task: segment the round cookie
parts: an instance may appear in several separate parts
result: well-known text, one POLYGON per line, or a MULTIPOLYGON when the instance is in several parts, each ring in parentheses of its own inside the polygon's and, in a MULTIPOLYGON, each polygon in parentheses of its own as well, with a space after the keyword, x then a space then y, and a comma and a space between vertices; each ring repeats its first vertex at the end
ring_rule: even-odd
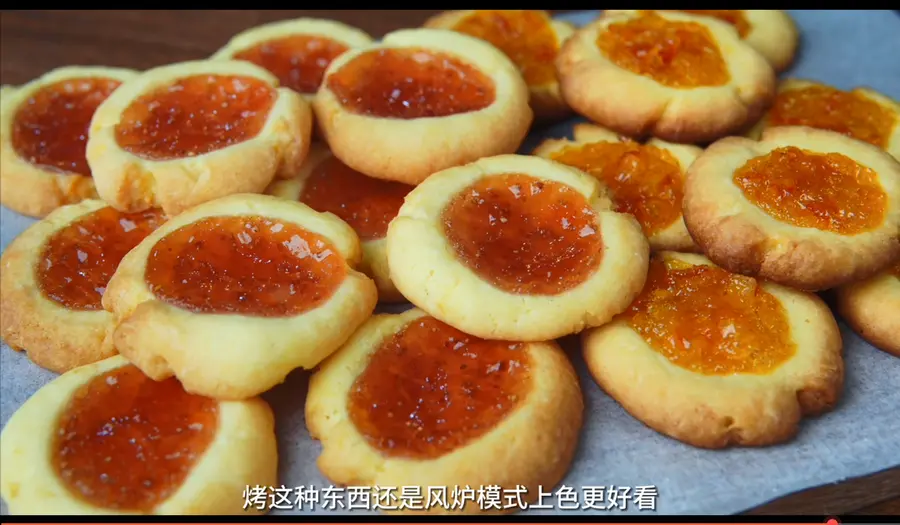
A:
POLYGON ((171 216, 200 203, 235 193, 262 192, 276 176, 295 173, 307 154, 312 126, 312 112, 302 97, 290 89, 279 87, 277 78, 263 68, 244 61, 211 60, 178 63, 151 69, 126 82, 99 106, 91 123, 87 151, 88 162, 93 172, 99 196, 117 209, 132 212, 158 207, 171 216))
POLYGON ((539 10, 457 10, 443 12, 426 21, 425 27, 453 30, 485 40, 507 54, 520 70, 530 90, 530 104, 537 120, 544 122, 561 119, 572 113, 562 98, 553 62, 562 45, 574 32, 575 28, 567 22, 553 20, 547 11, 539 10))
POLYGON ((732 445, 761 446, 787 441, 795 435, 802 417, 830 411, 842 393, 844 369, 840 331, 830 310, 817 296, 725 271, 699 255, 662 252, 652 258, 646 288, 632 306, 609 324, 583 333, 583 352, 589 371, 600 386, 632 415, 652 429, 693 446, 718 449, 732 445))
POLYGON ((242 399, 257 395, 282 382, 289 372, 300 367, 310 369, 338 348, 372 312, 378 299, 374 282, 354 269, 361 258, 359 242, 351 227, 333 215, 319 213, 300 203, 257 194, 237 194, 199 205, 175 217, 151 234, 122 260, 103 297, 103 306, 115 316, 114 343, 119 352, 155 380, 176 376, 189 392, 221 399, 242 399))
POLYGON ((733 272, 759 277, 806 291, 823 290, 869 277, 885 268, 900 255, 900 163, 878 148, 834 132, 805 127, 778 127, 766 130, 758 142, 742 137, 728 137, 710 145, 689 169, 683 205, 685 222, 694 240, 713 262, 733 272))
POLYGON ((33 217, 43 217, 58 207, 98 196, 85 153, 89 125, 94 112, 101 102, 123 82, 137 75, 134 71, 118 68, 70 66, 56 69, 20 87, 4 86, 0 100, 0 203, 13 211, 33 217))
POLYGON ((112 314, 103 310, 101 300, 104 290, 122 258, 165 220, 160 212, 153 210, 124 215, 100 200, 85 200, 58 208, 41 220, 33 224, 8 245, 0 258, 0 337, 13 349, 26 351, 29 358, 38 365, 58 373, 103 359, 116 353, 110 337, 114 324, 112 314))
POLYGON ((362 259, 359 269, 373 279, 378 289, 379 300, 383 302, 405 302, 404 298, 392 283, 387 261, 385 236, 390 222, 397 214, 406 196, 414 187, 397 182, 367 177, 340 162, 322 143, 313 143, 305 163, 294 178, 276 181, 267 191, 271 195, 304 203, 317 211, 332 213, 349 224, 359 236, 362 252, 362 259))
POLYGON ((527 133, 533 117, 529 104, 529 89, 516 66, 504 53, 485 41, 453 31, 434 29, 411 29, 388 33, 379 44, 351 50, 331 62, 314 103, 317 121, 334 155, 348 166, 368 176, 416 185, 435 172, 488 156, 516 152, 527 133))
POLYGON ((838 312, 856 333, 880 349, 900 357, 900 261, 885 271, 861 282, 850 283, 841 287, 836 290, 838 312))
POLYGON ((654 138, 642 145, 604 128, 590 124, 580 123, 574 126, 574 140, 562 139, 547 139, 536 148, 533 154, 577 168, 597 178, 610 189, 616 211, 630 213, 636 217, 653 250, 695 251, 696 247, 685 226, 681 213, 685 172, 702 150, 695 146, 670 143, 654 138))
POLYGON ((521 341, 545 341, 604 323, 628 306, 644 284, 649 247, 634 216, 613 211, 606 189, 595 178, 573 168, 535 156, 500 155, 436 173, 408 194, 399 214, 389 225, 387 241, 388 262, 393 283, 410 302, 442 321, 462 331, 482 338, 521 341))
POLYGON ((242 401, 218 401, 186 393, 174 377, 160 382, 149 379, 120 355, 67 372, 41 388, 13 414, 0 435, 0 492, 11 514, 76 515, 180 515, 245 514, 243 493, 247 486, 274 486, 278 461, 273 415, 267 404, 259 398, 242 401))
MULTIPOLYGON (((334 483, 382 487, 419 487, 423 496, 436 487, 496 486, 499 490, 524 487, 523 503, 538 499, 538 487, 548 490, 562 480, 573 458, 583 418, 583 400, 577 376, 567 357, 554 342, 522 343, 484 340, 460 332, 415 308, 398 315, 375 315, 312 376, 306 403, 306 420, 311 436, 323 443, 317 466, 334 483)), ((471 514, 510 511, 512 507, 481 508, 473 500, 458 506, 436 504, 427 508, 399 507, 387 511, 471 514)))
POLYGON ((798 79, 786 79, 779 84, 778 92, 772 106, 760 122, 752 128, 749 134, 750 138, 758 138, 764 129, 777 126, 805 126, 833 131, 872 144, 884 150, 900 161, 900 103, 867 87, 858 87, 848 91, 843 91, 822 83, 798 79))
POLYGON ((674 12, 617 11, 604 13, 599 19, 578 30, 564 45, 556 60, 563 97, 576 112, 601 125, 632 137, 654 136, 671 142, 686 143, 708 142, 740 130, 757 119, 774 96, 775 74, 768 62, 741 39, 734 27, 715 18, 674 12))

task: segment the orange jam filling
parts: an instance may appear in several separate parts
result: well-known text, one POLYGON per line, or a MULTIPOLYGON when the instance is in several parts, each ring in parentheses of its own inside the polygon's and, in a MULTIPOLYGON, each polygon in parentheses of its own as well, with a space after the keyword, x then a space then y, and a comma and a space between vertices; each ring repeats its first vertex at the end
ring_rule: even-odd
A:
POLYGON ((353 113, 380 118, 411 119, 448 116, 481 110, 491 105, 495 99, 495 91, 492 79, 474 67, 448 54, 413 48, 388 48, 365 52, 355 57, 327 78, 326 83, 342 106, 353 113))
POLYGON ((74 394, 59 421, 53 452, 53 463, 59 478, 70 492, 86 502, 105 509, 135 512, 151 511, 178 490, 214 439, 218 423, 218 402, 185 392, 175 377, 158 382, 150 379, 132 365, 126 365, 93 378, 74 394))
POLYGON ((371 356, 368 365, 352 386, 348 401, 349 414, 355 426, 371 445, 387 455, 423 459, 432 459, 446 454, 489 432, 514 410, 531 390, 529 359, 522 344, 483 340, 466 334, 430 317, 422 317, 411 322, 399 332, 386 338, 371 356))
POLYGON ((331 61, 349 49, 346 45, 326 37, 315 35, 291 35, 266 41, 236 53, 233 58, 251 62, 266 69, 278 77, 280 84, 302 94, 314 94, 321 84, 326 70, 331 61))
POLYGON ((505 53, 518 67, 529 85, 538 86, 557 81, 554 60, 559 48, 559 43, 548 18, 541 11, 525 10, 500 11, 496 10, 479 10, 459 21, 452 29, 487 41, 505 53))
POLYGON ((124 214, 110 207, 106 207, 84 216, 53 234, 44 246, 36 270, 38 286, 45 297, 69 309, 93 311, 102 310, 101 299, 109 280, 116 270, 122 258, 165 220, 160 212, 152 210, 138 213, 124 214))
POLYGON ((709 29, 699 23, 667 20, 655 13, 651 12, 636 18, 611 24, 599 34, 596 45, 616 66, 650 78, 666 86, 677 88, 688 88, 725 85, 730 79, 728 67, 709 29))
POLYGON ((691 265, 677 260, 652 258, 648 278, 642 293, 621 316, 650 346, 674 364, 693 372, 710 375, 749 374, 763 374, 770 373, 793 356, 796 350, 786 312, 777 298, 762 288, 756 279, 731 273, 713 266, 691 265))
POLYGON ((276 91, 264 81, 252 77, 225 75, 196 75, 183 78, 167 86, 143 95, 133 101, 123 112, 115 130, 118 144, 125 150, 137 156, 152 160, 169 160, 205 154, 252 139, 262 130, 276 99, 276 91))
POLYGON ((60 81, 40 88, 21 104, 13 117, 11 139, 12 146, 18 156, 32 164, 65 172, 91 176, 91 171, 87 163, 85 150, 90 122, 98 106, 120 85, 120 81, 104 78, 74 78, 60 81))
POLYGON ((406 195, 414 188, 405 184, 368 177, 348 167, 335 157, 330 156, 318 164, 313 170, 306 182, 299 200, 318 211, 333 213, 350 225, 363 241, 385 238, 389 223, 398 213, 406 195))
POLYGON ((201 313, 220 314, 237 314, 267 317, 292 316, 311 310, 325 303, 341 285, 346 274, 346 263, 329 239, 284 220, 254 216, 220 216, 203 219, 180 228, 168 234, 156 243, 148 258, 145 281, 155 296, 179 308, 201 313))
POLYGON ((578 168, 594 176, 609 187, 613 194, 617 211, 631 214, 635 216, 648 236, 666 228, 680 218, 683 195, 683 184, 682 171, 678 160, 669 151, 653 146, 640 144, 630 141, 620 143, 602 142, 570 146, 552 155, 552 160, 578 168))
POLYGON ((767 127, 792 125, 805 126, 833 131, 884 148, 898 119, 894 112, 878 103, 858 93, 842 91, 828 86, 818 85, 783 91, 778 94, 768 116, 767 127))
POLYGON ((882 188, 874 171, 841 154, 836 153, 820 154, 790 146, 776 149, 768 154, 752 159, 734 172, 733 180, 748 200, 774 218, 795 226, 811 228, 847 235, 852 235, 875 229, 883 223, 888 197, 882 188))
POLYGON ((502 174, 483 177, 456 195, 442 212, 444 234, 460 260, 480 277, 503 291, 516 294, 549 295, 559 294, 580 285, 594 272, 602 258, 602 242, 596 215, 583 195, 565 184, 521 174, 502 174))
POLYGON ((744 38, 750 31, 751 27, 742 10, 679 10, 684 13, 713 17, 725 22, 735 27, 741 37, 744 38))

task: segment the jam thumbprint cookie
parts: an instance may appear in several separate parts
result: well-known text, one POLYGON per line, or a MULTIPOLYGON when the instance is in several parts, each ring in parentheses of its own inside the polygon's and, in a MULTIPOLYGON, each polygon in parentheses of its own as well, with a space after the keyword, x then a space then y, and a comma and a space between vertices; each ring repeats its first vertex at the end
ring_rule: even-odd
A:
POLYGON ((362 260, 359 269, 371 277, 377 286, 380 300, 384 302, 401 302, 405 300, 391 281, 387 260, 385 239, 389 223, 397 215, 405 197, 414 187, 402 183, 368 177, 350 168, 333 156, 325 145, 314 143, 306 162, 297 175, 291 179, 275 181, 268 191, 269 194, 286 199, 297 200, 320 212, 328 212, 336 215, 352 227, 359 237, 362 251, 362 260))
POLYGON ((130 214, 121 213, 100 200, 85 200, 77 204, 62 206, 28 228, 6 248, 0 260, 0 336, 13 349, 24 350, 33 362, 52 371, 59 373, 106 358, 116 353, 110 337, 114 324, 112 315, 102 309, 101 300, 110 279, 124 256, 165 220, 160 212, 152 210, 130 214))
POLYGON ((900 256, 900 163, 883 151, 871 145, 834 132, 805 127, 779 127, 766 130, 759 142, 741 137, 729 137, 712 144, 695 160, 688 172, 683 208, 686 225, 696 243, 713 262, 733 272, 759 277, 806 291, 818 291, 867 278, 884 269, 900 256))
POLYGON ((362 257, 358 238, 352 228, 332 214, 319 213, 303 204, 258 194, 239 194, 204 203, 170 220, 127 254, 110 281, 102 305, 116 316, 114 342, 119 352, 157 381, 175 375, 189 392, 222 399, 240 399, 255 396, 282 382, 292 369, 314 367, 347 340, 354 330, 370 316, 378 299, 374 282, 354 269, 362 257))
POLYGON ((523 341, 543 341, 578 332, 584 328, 601 325, 626 308, 642 288, 646 275, 649 247, 637 221, 629 214, 616 212, 604 186, 593 177, 563 164, 532 156, 504 155, 488 158, 437 173, 409 193, 397 217, 389 224, 387 240, 388 262, 393 283, 410 302, 453 327, 481 338, 523 341))
POLYGON ((674 12, 620 11, 605 13, 596 21, 578 30, 564 45, 556 61, 563 97, 575 111, 599 124, 632 137, 651 135, 673 142, 688 143, 708 142, 742 129, 757 120, 774 95, 776 74, 766 60, 742 40, 733 27, 715 18, 674 12))
POLYGON ((363 48, 352 49, 335 59, 328 68, 314 103, 317 121, 334 155, 347 165, 365 175, 414 185, 438 171, 489 156, 517 151, 534 117, 529 105, 529 89, 517 67, 504 53, 485 41, 453 31, 434 29, 410 29, 390 33, 379 43, 363 48))
POLYGON ((851 283, 837 289, 837 301, 838 311, 847 323, 862 337, 880 349, 900 357, 900 260, 889 269, 861 282, 851 283))
POLYGON ((695 251, 695 246, 684 224, 681 213, 685 172, 702 150, 696 146, 675 144, 656 139, 640 144, 606 129, 588 124, 575 124, 574 139, 548 139, 538 146, 533 154, 577 168, 597 178, 609 188, 617 211, 633 214, 640 224, 653 250, 695 251))
POLYGON ((543 121, 555 120, 569 115, 570 111, 562 98, 554 65, 554 61, 562 45, 574 32, 574 28, 570 23, 552 20, 548 12, 541 10, 461 10, 457 11, 446 11, 428 20, 424 27, 448 29, 486 40, 505 53, 519 68, 530 90, 531 106, 537 119, 543 121))
POLYGON ((264 191, 275 176, 295 173, 308 153, 312 124, 312 110, 298 93, 279 86, 277 78, 266 70, 249 62, 221 60, 178 63, 149 70, 126 82, 99 106, 91 123, 87 152, 88 163, 93 171, 99 197, 121 211, 137 211, 157 207, 171 216, 198 204, 231 194, 264 191))
POLYGON ((846 92, 821 83, 797 79, 787 79, 780 84, 777 96, 767 114, 750 133, 751 138, 758 138, 762 130, 778 126, 805 126, 833 131, 869 143, 886 151, 900 161, 900 103, 887 96, 865 87, 858 87, 846 92))
MULTIPOLYGON (((522 501, 537 501, 540 487, 547 489, 559 483, 571 465, 583 419, 583 400, 577 376, 564 352, 553 342, 516 342, 484 340, 465 334, 415 308, 398 315, 375 315, 349 341, 312 376, 306 403, 306 422, 311 435, 322 442, 322 452, 316 464, 325 476, 335 483, 386 487, 391 486, 436 487, 495 486, 499 489, 526 488, 522 501)), ((460 513, 475 514, 491 511, 470 501, 454 508, 435 506, 429 508, 399 507, 385 509, 403 512, 460 513)))
POLYGON ((67 372, 41 388, 12 415, 0 438, 0 491, 12 514, 85 515, 180 515, 245 514, 243 494, 247 486, 272 486, 276 481, 278 459, 273 415, 268 405, 258 398, 241 401, 219 401, 187 393, 175 378, 155 382, 119 355, 67 372))
POLYGON ((723 448, 731 445, 762 446, 787 441, 796 434, 801 417, 826 412, 838 402, 843 386, 842 340, 837 324, 829 308, 815 295, 728 272, 699 255, 662 252, 651 260, 647 285, 637 300, 611 323, 583 333, 583 353, 590 372, 601 387, 637 419, 658 432, 699 448, 723 448))
POLYGON ((125 81, 135 76, 135 72, 126 69, 99 67, 73 67, 56 69, 20 87, 4 86, 0 103, 0 203, 13 211, 33 217, 43 217, 58 207, 98 196, 86 157, 86 146, 91 119, 99 105, 125 81))
POLYGON ((233 59, 249 61, 266 69, 278 77, 281 86, 289 88, 301 94, 311 102, 321 83, 328 65, 337 57, 349 49, 370 45, 373 41, 371 37, 362 31, 337 21, 309 18, 300 18, 269 23, 249 29, 235 36, 212 57, 216 59, 233 59))

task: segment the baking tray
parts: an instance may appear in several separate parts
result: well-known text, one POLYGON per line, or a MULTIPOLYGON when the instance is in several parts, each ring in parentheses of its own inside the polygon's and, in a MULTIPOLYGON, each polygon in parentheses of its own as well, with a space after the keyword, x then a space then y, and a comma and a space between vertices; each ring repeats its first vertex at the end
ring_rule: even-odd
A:
MULTIPOLYGON (((822 417, 806 420, 797 438, 787 444, 765 448, 738 448, 721 451, 698 450, 665 437, 642 425, 599 389, 587 373, 579 353, 577 339, 570 337, 561 341, 578 368, 586 401, 585 422, 577 455, 563 484, 574 489, 582 508, 587 501, 582 487, 613 486, 619 487, 656 486, 656 512, 663 514, 734 514, 799 490, 865 475, 900 465, 900 418, 896 417, 900 400, 900 361, 864 342, 842 323, 846 368, 845 395, 836 410, 822 417)), ((785 75, 822 81, 844 89, 864 84, 900 100, 900 71, 896 55, 900 47, 900 19, 894 11, 790 11, 802 33, 801 51, 792 69, 785 75)), ((297 370, 284 383, 265 395, 276 413, 280 458, 280 482, 287 487, 330 485, 314 466, 321 447, 307 435, 303 409, 309 373, 297 370)), ((27 398, 55 376, 4 345, 0 352, 0 423, 4 424, 27 398)), ((0 249, 4 247, 33 221, 2 208, 0 212, 0 249)), ((542 138, 568 135, 574 121, 532 134, 521 151, 528 153, 542 138)), ((531 509, 527 513, 649 513, 655 511, 639 510, 632 500, 625 509, 564 511, 556 509, 531 509)), ((598 12, 575 12, 559 17, 580 25, 593 19, 598 12)), ((332 509, 273 510, 273 513, 329 513, 332 509)), ((0 512, 7 513, 5 503, 0 512)))

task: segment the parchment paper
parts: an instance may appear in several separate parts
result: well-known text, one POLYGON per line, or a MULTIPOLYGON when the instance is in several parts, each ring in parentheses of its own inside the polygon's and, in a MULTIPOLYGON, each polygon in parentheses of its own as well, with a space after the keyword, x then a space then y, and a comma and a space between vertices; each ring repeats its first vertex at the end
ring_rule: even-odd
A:
MULTIPOLYGON (((805 422, 798 437, 787 445, 766 448, 710 451, 696 449, 659 435, 631 417, 600 390, 585 371, 574 337, 562 341, 579 369, 586 402, 586 419, 577 456, 563 483, 579 491, 582 486, 624 486, 655 485, 659 493, 656 512, 664 514, 734 514, 798 490, 868 474, 900 465, 900 418, 896 417, 900 401, 900 360, 870 346, 842 325, 845 348, 846 382, 843 400, 833 413, 805 422)), ((842 89, 864 84, 900 100, 900 18, 893 11, 793 11, 802 35, 801 55, 788 75, 828 82, 842 89)), ((279 482, 289 487, 329 485, 314 466, 320 445, 308 438, 303 412, 307 381, 306 372, 295 372, 280 386, 265 395, 276 412, 281 461, 279 482)), ((2 425, 29 396, 54 377, 4 345, 0 352, 0 418, 2 425)), ((3 247, 33 221, 2 208, 0 212, 0 243, 3 247)), ((571 122, 531 137, 522 152, 528 152, 542 137, 568 135, 571 122)), ((583 12, 562 17, 580 24, 591 20, 597 13, 583 12)), ((617 513, 624 511, 582 510, 568 512, 617 513)), ((550 513, 563 511, 531 509, 528 513, 550 513)), ((632 504, 624 513, 640 512, 632 504)))

